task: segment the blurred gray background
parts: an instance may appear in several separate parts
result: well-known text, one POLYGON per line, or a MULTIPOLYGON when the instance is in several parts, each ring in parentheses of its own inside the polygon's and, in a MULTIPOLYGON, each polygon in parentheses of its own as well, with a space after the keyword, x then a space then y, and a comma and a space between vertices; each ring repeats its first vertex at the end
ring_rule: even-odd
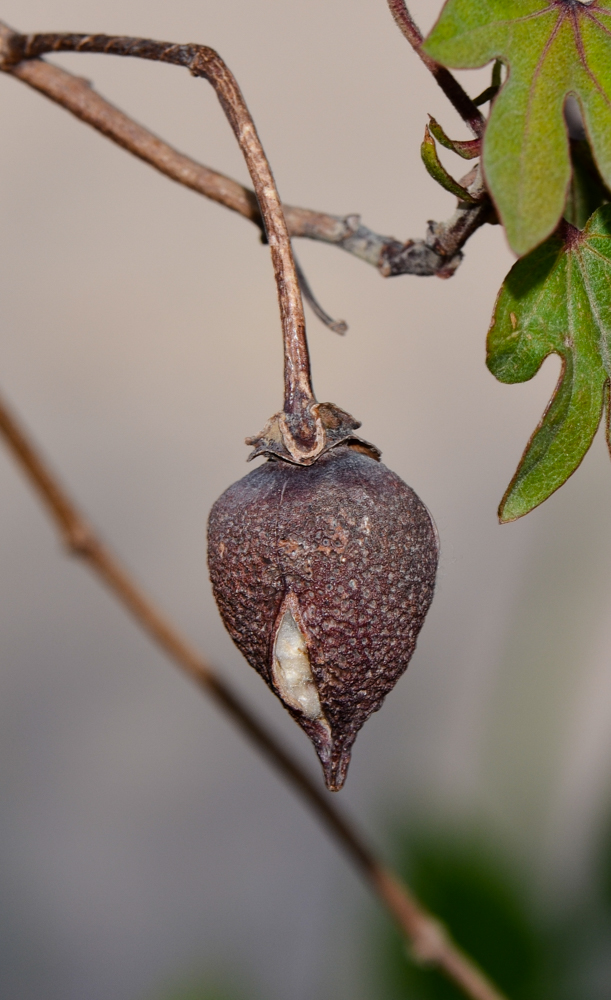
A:
MULTIPOLYGON (((302 805, 216 710, 156 651, 85 569, 63 556, 48 520, 9 457, 0 450, 0 996, 18 1000, 141 1000, 185 970, 236 970, 254 996, 285 1000, 364 996, 356 965, 367 892, 302 805)), ((442 541, 438 593, 409 671, 358 739, 346 789, 339 800, 383 850, 389 816, 433 815, 443 822, 476 815, 559 910, 590 874, 593 846, 609 801, 608 763, 611 752, 611 467, 600 437, 570 483, 525 520, 499 528, 495 509, 558 377, 559 362, 551 358, 530 385, 502 386, 484 368, 484 340, 495 296, 512 259, 499 229, 487 227, 469 243, 465 262, 453 279, 381 278, 371 267, 328 246, 300 241, 297 252, 321 304, 351 327, 341 339, 308 316, 316 392, 357 415, 389 465, 417 490, 434 514, 442 541)), ((0 78, 2 232, 0 385, 93 522, 156 599, 317 775, 309 743, 233 647, 216 613, 205 570, 205 524, 209 507, 226 486, 246 473, 244 437, 259 430, 280 404, 282 359, 276 296, 269 257, 251 224, 162 177, 23 85, 0 78)), ((242 86, 286 202, 342 214, 359 212, 370 227, 401 239, 424 235, 426 220, 449 217, 454 201, 425 174, 418 151, 428 111, 459 138, 467 133, 390 19, 384 0, 313 0, 302 6, 275 0, 3 0, 0 17, 23 31, 64 30, 131 34, 211 44, 223 54, 242 86)), ((245 182, 247 170, 210 87, 177 68, 92 55, 63 55, 56 62, 92 80, 103 94, 184 151, 245 182)), ((427 29, 441 4, 418 0, 412 8, 427 29)), ((489 72, 463 74, 472 94, 484 88, 489 72)))

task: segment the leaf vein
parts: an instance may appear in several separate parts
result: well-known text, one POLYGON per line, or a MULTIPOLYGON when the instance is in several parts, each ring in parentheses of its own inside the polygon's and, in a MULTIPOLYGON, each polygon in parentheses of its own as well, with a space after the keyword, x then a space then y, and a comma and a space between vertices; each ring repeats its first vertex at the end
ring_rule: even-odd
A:
MULTIPOLYGON (((520 176, 524 176, 524 171, 525 159, 528 154, 526 150, 527 142, 530 132, 530 122, 532 103, 535 95, 537 79, 541 71, 550 49, 566 17, 566 13, 562 12, 559 16, 542 51, 535 69, 529 91, 528 103, 525 116, 524 139, 521 145, 520 156, 520 176)), ((522 199, 522 186, 520 190, 519 202, 521 203, 522 199)))
MULTIPOLYGON (((611 29, 599 21, 590 10, 583 11, 586 16, 598 26, 601 30, 607 34, 611 35, 611 29)), ((608 13, 611 15, 611 12, 608 13)))
POLYGON ((577 14, 574 10, 571 10, 576 47, 583 67, 592 82, 607 104, 611 107, 611 100, 600 84, 596 76, 589 67, 586 56, 582 38, 580 33, 577 14))
POLYGON ((562 263, 562 256, 565 251, 563 249, 558 255, 558 259, 551 269, 546 281, 542 282, 540 289, 536 297, 533 301, 530 310, 526 311, 521 314, 522 324, 524 331, 536 313, 537 312, 542 299, 546 293, 547 289, 547 282, 550 281, 562 263))
MULTIPOLYGON (((607 374, 611 374, 611 355, 609 349, 608 338, 604 336, 604 332, 611 332, 601 316, 598 307, 596 297, 592 290, 587 269, 584 264, 581 251, 577 250, 576 255, 583 283, 585 288, 589 306, 599 332, 598 345, 603 365, 607 374)), ((594 252, 589 248, 590 252, 594 252)))

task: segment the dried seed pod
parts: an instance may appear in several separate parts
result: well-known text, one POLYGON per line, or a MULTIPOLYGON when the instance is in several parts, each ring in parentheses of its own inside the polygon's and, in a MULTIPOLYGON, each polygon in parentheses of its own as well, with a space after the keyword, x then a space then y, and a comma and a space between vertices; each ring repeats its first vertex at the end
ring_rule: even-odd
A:
POLYGON ((342 444, 322 454, 313 465, 304 466, 273 458, 227 489, 215 504, 208 519, 209 567, 215 597, 223 620, 236 645, 310 737, 321 761, 328 789, 338 790, 344 783, 353 743, 364 721, 377 709, 408 665, 433 594, 438 555, 437 534, 428 510, 412 489, 361 447, 342 444))

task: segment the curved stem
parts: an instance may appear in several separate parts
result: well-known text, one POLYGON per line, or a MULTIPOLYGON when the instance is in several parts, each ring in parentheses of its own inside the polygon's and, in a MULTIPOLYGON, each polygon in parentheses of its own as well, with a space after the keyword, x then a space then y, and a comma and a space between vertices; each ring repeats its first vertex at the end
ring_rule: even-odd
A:
POLYGON ((135 57, 170 63, 188 68, 193 75, 207 79, 213 87, 235 135, 247 165, 259 204, 271 253, 278 294, 284 341, 284 412, 295 419, 291 426, 306 446, 316 437, 314 424, 308 409, 314 401, 302 299, 288 231, 274 178, 253 121, 235 77, 217 52, 210 47, 191 44, 181 45, 136 38, 117 36, 56 33, 50 34, 16 35, 11 41, 12 58, 16 61, 38 57, 46 53, 61 51, 93 52, 135 57))
POLYGON ((390 11, 399 29, 434 77, 436 81, 456 110, 477 138, 481 138, 485 128, 485 119, 472 100, 449 70, 442 66, 425 53, 422 48, 423 37, 406 5, 405 0, 387 0, 390 11))

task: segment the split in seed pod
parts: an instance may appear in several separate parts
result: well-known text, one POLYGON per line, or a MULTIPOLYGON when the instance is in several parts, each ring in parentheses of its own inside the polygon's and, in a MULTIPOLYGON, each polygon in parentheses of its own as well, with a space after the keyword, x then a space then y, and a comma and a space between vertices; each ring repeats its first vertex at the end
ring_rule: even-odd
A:
POLYGON ((289 238, 273 177, 238 85, 223 63, 204 71, 216 88, 246 159, 263 215, 277 283, 284 338, 284 409, 272 417, 260 435, 247 441, 255 447, 251 457, 266 456, 268 461, 229 488, 214 505, 208 524, 208 561, 214 593, 223 621, 237 646, 313 741, 330 791, 342 788, 356 734, 406 669, 432 598, 438 557, 437 533, 427 509, 411 488, 380 462, 378 449, 355 436, 359 423, 334 404, 318 404, 313 394, 301 297, 289 238))

